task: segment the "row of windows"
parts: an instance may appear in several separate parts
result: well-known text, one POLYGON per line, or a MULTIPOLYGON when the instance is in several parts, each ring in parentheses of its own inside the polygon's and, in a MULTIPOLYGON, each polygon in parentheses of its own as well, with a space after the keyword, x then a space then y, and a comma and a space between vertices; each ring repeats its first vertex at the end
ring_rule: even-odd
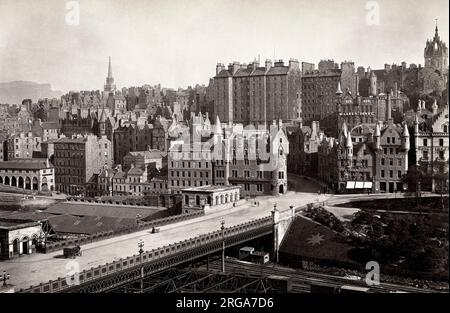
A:
POLYGON ((175 186, 179 187, 181 186, 185 187, 188 186, 188 187, 192 186, 196 187, 199 186, 207 185, 211 184, 207 181, 195 181, 187 180, 189 181, 182 180, 180 184, 180 180, 172 180, 171 182, 171 186, 175 186))
MULTIPOLYGON (((191 171, 170 171, 170 176, 173 177, 186 177, 190 178, 191 176, 191 171)), ((197 175, 199 178, 203 178, 204 175, 207 178, 209 178, 209 172, 195 171, 193 171, 192 177, 197 178, 197 175), (197 174, 198 172, 198 176, 197 174)))
MULTIPOLYGON (((393 170, 389 170, 389 178, 394 178, 394 172, 393 170)), ((398 170, 400 171, 397 171, 397 178, 401 178, 402 176, 402 171, 398 170)), ((381 177, 384 178, 385 178, 385 170, 381 170, 381 177)))
MULTIPOLYGON (((427 147, 428 145, 428 139, 423 139, 423 146, 427 147)), ((444 146, 444 139, 439 139, 439 146, 442 146, 440 147, 444 146)))

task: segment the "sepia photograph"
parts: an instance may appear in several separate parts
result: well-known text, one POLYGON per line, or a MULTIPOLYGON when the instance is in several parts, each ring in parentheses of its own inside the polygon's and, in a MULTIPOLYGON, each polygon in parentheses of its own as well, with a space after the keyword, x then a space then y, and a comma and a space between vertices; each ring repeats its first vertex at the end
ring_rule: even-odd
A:
POLYGON ((273 311, 288 307, 287 295, 293 301, 323 294, 449 294, 449 120, 448 83, 449 1, 443 0, 97 0, 0 0, 0 301, 9 294, 92 293, 116 294, 115 299, 138 293, 172 310, 205 311, 273 311))

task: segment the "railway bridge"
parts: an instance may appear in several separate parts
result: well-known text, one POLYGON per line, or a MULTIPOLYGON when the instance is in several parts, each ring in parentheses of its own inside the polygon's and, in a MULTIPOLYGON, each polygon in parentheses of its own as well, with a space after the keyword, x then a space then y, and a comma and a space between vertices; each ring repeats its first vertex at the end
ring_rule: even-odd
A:
POLYGON ((24 289, 17 290, 21 293, 52 293, 56 292, 73 293, 95 293, 106 292, 145 277, 207 256, 222 251, 224 246, 228 248, 266 236, 274 236, 274 253, 278 248, 278 243, 283 235, 290 217, 295 216, 295 210, 291 207, 288 211, 280 212, 275 208, 272 215, 205 234, 148 251, 143 251, 139 254, 76 273, 66 277, 62 277, 24 289))

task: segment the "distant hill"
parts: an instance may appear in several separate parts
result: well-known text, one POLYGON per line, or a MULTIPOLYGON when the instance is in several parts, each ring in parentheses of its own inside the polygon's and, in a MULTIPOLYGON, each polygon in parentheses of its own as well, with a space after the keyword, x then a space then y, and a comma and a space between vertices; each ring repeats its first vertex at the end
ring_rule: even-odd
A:
POLYGON ((52 89, 50 84, 43 84, 27 81, 14 81, 12 82, 8 82, 0 83, 0 103, 17 104, 21 104, 23 99, 32 99, 33 102, 37 102, 37 100, 45 98, 57 98, 61 97, 62 93, 61 91, 56 91, 52 89))

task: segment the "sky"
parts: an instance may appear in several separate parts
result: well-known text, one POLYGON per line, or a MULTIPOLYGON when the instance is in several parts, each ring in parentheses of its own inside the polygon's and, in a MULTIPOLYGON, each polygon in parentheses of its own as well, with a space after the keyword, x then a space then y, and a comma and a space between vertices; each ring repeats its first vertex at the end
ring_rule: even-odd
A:
POLYGON ((53 89, 65 92, 72 90, 102 90, 107 72, 108 56, 112 57, 112 69, 117 87, 161 84, 165 87, 176 88, 208 83, 209 78, 214 76, 216 62, 227 64, 234 61, 249 63, 259 56, 262 64, 265 59, 284 59, 286 63, 291 58, 316 64, 322 59, 333 59, 338 63, 350 59, 357 66, 383 68, 384 64, 407 63, 423 64, 423 51, 426 40, 434 35, 435 19, 438 19, 439 34, 449 46, 449 0, 377 0, 177 0, 78 0, 79 21, 72 1, 60 0, 0 0, 0 82, 24 80, 51 84, 53 89))

